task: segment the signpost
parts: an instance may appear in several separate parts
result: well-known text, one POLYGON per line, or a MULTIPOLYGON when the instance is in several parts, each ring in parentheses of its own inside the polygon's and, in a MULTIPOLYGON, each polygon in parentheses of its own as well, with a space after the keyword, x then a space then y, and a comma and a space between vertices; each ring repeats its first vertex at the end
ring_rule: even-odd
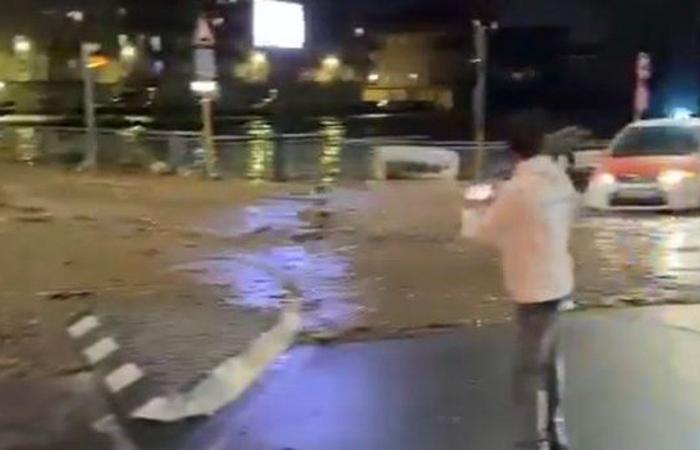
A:
POLYGON ((84 120, 86 129, 85 148, 84 158, 80 166, 80 170, 96 170, 98 162, 98 148, 94 98, 95 94, 95 82, 93 70, 96 66, 92 64, 91 60, 94 53, 100 50, 100 45, 93 43, 82 43, 81 48, 81 61, 84 91, 84 120))
POLYGON ((213 103, 218 89, 216 81, 217 72, 214 47, 215 43, 214 34, 208 22, 204 17, 200 17, 197 22, 193 38, 195 79, 191 84, 191 88, 200 99, 202 122, 202 142, 206 156, 206 177, 213 179, 221 178, 217 169, 218 163, 218 157, 214 141, 213 118, 213 103))

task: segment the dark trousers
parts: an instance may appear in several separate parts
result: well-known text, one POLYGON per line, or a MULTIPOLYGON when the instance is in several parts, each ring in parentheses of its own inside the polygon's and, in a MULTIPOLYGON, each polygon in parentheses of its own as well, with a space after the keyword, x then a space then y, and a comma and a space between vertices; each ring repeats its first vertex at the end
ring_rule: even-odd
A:
POLYGON ((514 385, 514 400, 523 414, 523 433, 529 433, 522 438, 529 439, 535 431, 537 440, 546 440, 565 446, 566 440, 561 411, 561 394, 563 369, 558 352, 558 327, 560 308, 572 301, 567 298, 535 304, 517 305, 516 310, 517 333, 516 356, 513 379, 514 385))

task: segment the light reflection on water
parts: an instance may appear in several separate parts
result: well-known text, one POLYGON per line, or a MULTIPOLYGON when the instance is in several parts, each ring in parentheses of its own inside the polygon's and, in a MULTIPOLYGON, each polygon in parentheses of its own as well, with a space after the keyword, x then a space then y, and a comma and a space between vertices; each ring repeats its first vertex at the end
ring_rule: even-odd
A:
POLYGON ((278 308, 282 300, 296 294, 287 290, 288 282, 292 282, 304 302, 305 315, 304 319, 306 328, 316 329, 351 325, 356 311, 348 301, 352 296, 352 288, 343 281, 351 274, 351 263, 345 258, 333 252, 314 252, 303 246, 295 245, 276 245, 255 251, 244 251, 220 255, 217 257, 180 266, 176 269, 190 271, 202 283, 224 289, 221 293, 225 302, 234 305, 253 308, 270 309, 278 308))
MULTIPOLYGON (((299 295, 304 303, 304 324, 307 329, 322 329, 352 325, 358 310, 351 302, 357 294, 352 281, 352 264, 349 256, 327 249, 322 245, 301 245, 284 240, 280 241, 272 239, 261 246, 234 249, 201 260, 174 267, 179 271, 189 273, 201 283, 217 288, 224 303, 244 307, 266 309, 276 309, 286 297, 299 295)), ((252 208, 246 208, 242 222, 250 226, 269 226, 277 230, 284 228, 295 229, 302 225, 297 213, 304 205, 291 201, 265 201, 252 208)))
POLYGON ((320 159, 321 175, 321 181, 324 183, 331 183, 337 180, 341 172, 341 157, 342 147, 345 136, 345 128, 341 121, 335 118, 324 118, 321 122, 322 127, 323 141, 322 151, 320 159))
MULTIPOLYGON (((253 180, 308 180, 331 184, 342 177, 363 178, 364 170, 343 171, 343 159, 350 159, 361 165, 367 149, 353 148, 353 151, 345 151, 346 126, 339 118, 327 117, 320 120, 318 133, 312 137, 283 138, 284 145, 279 145, 280 138, 269 121, 263 118, 255 118, 248 121, 242 126, 243 134, 233 139, 217 140, 220 168, 223 175, 229 177, 242 177, 253 180)), ((50 162, 81 161, 84 148, 81 129, 60 131, 50 145, 44 145, 45 138, 38 127, 25 126, 13 128, 14 133, 8 133, 3 144, 14 150, 13 158, 30 164, 41 158, 50 162)), ((99 143, 101 165, 119 164, 126 152, 137 154, 138 160, 147 167, 155 160, 171 161, 167 137, 139 135, 126 145, 110 134, 100 134, 99 143)), ((201 146, 197 138, 189 138, 185 146, 190 153, 201 146)), ((185 160, 192 164, 193 158, 190 154, 185 160)), ((355 167, 359 164, 347 164, 346 167, 355 167)))
POLYGON ((588 218, 593 234, 593 243, 601 263, 597 270, 600 276, 594 280, 595 286, 586 286, 586 290, 598 290, 606 294, 628 295, 632 293, 648 301, 680 300, 689 302, 700 301, 700 296, 694 293, 700 285, 700 235, 696 231, 700 225, 700 217, 668 217, 652 215, 646 216, 616 216, 588 218))
MULTIPOLYGON (((246 177, 253 180, 259 180, 281 178, 276 181, 283 181, 297 179, 309 179, 328 184, 335 182, 342 176, 341 163, 342 158, 347 157, 351 158, 355 156, 351 153, 343 154, 343 147, 346 131, 344 124, 337 118, 325 117, 320 122, 319 138, 314 139, 286 140, 284 145, 279 145, 275 142, 277 138, 270 123, 262 119, 252 119, 245 127, 247 136, 252 139, 246 143, 246 177)), ((229 149, 223 149, 220 151, 236 151, 229 149)))
POLYGON ((272 173, 273 161, 275 148, 273 138, 273 130, 269 123, 261 119, 254 119, 247 124, 246 129, 247 134, 252 138, 247 145, 247 154, 248 152, 246 175, 249 179, 257 180, 268 179, 272 173))

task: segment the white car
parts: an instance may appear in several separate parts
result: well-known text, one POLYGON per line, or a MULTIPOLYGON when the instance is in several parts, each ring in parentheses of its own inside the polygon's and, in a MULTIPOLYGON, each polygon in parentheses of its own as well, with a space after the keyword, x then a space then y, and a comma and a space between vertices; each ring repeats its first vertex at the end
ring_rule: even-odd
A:
POLYGON ((689 118, 687 119, 664 119, 639 121, 631 124, 625 128, 615 137, 591 179, 585 195, 585 202, 588 207, 601 210, 623 209, 684 210, 700 208, 700 119, 689 118))

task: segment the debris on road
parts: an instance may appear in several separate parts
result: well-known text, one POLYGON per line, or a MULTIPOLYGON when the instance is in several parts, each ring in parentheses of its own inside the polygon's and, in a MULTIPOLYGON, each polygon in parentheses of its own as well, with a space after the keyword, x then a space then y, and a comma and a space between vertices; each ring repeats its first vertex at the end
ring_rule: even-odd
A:
POLYGON ((329 344, 338 341, 346 334, 342 331, 334 330, 325 330, 323 331, 313 332, 306 334, 306 338, 310 341, 319 344, 329 344))
POLYGON ((309 208, 302 210, 298 213, 298 217, 302 220, 308 222, 311 226, 319 228, 327 227, 329 220, 333 217, 333 212, 326 209, 309 208))
POLYGON ((93 216, 86 214, 76 214, 72 216, 73 220, 81 222, 93 222, 97 221, 97 218, 93 216))
POLYGON ((272 231, 272 227, 268 225, 264 225, 255 228, 248 234, 253 235, 257 235, 272 231))
POLYGON ((52 221, 55 217, 49 213, 42 213, 40 214, 31 214, 21 215, 15 216, 15 220, 19 222, 30 223, 44 223, 52 221))
POLYGON ((301 307, 302 311, 306 312, 310 312, 315 311, 321 308, 322 304, 322 299, 316 299, 314 300, 308 300, 303 302, 301 307))
POLYGON ((76 363, 76 364, 58 367, 54 370, 53 375, 58 376, 71 376, 90 371, 90 367, 85 364, 80 363, 76 363))
POLYGON ((304 231, 293 234, 290 238, 295 242, 302 243, 304 242, 324 240, 324 232, 321 230, 315 229, 317 230, 304 231))
POLYGON ((174 173, 174 170, 166 163, 161 161, 157 161, 153 163, 149 166, 150 172, 155 175, 170 175, 174 173))
POLYGON ((15 204, 10 207, 18 211, 29 214, 42 214, 47 212, 46 208, 38 205, 19 205, 15 204))
POLYGON ((143 256, 150 257, 156 256, 162 253, 161 251, 155 248, 149 248, 145 249, 142 249, 135 252, 143 256))
POLYGON ((55 301, 62 301, 72 299, 89 297, 95 294, 92 290, 67 290, 65 291, 57 291, 39 292, 38 295, 46 300, 55 301))
POLYGON ((17 367, 20 363, 21 361, 17 358, 0 358, 0 370, 6 370, 8 369, 17 367))

